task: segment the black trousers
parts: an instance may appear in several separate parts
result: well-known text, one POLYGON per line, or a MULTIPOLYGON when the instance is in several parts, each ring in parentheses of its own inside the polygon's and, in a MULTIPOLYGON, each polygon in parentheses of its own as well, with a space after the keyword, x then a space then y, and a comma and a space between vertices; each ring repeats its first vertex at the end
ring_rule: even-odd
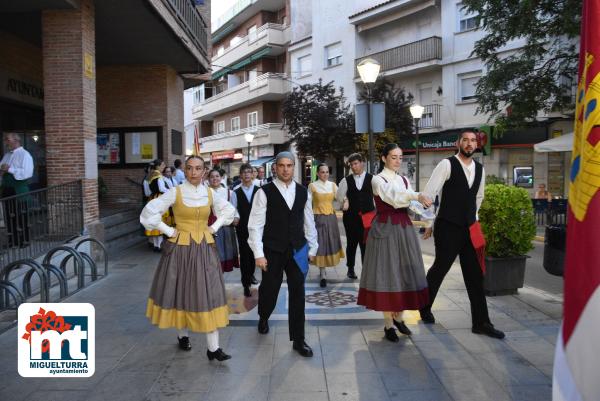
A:
MULTIPOLYGON (((9 246, 14 247, 27 245, 29 243, 30 231, 28 221, 28 204, 27 199, 21 197, 16 199, 7 200, 3 201, 5 222, 8 233, 9 246)), ((16 195, 14 188, 3 188, 1 198, 8 197, 16 195)))
POLYGON ((289 334, 291 341, 304 341, 305 302, 304 276, 293 258, 293 252, 291 248, 284 252, 275 252, 265 248, 265 257, 267 260, 267 270, 262 273, 262 279, 259 290, 258 314, 263 319, 268 319, 275 308, 280 288, 282 283, 284 270, 286 275, 289 295, 288 312, 289 334))
POLYGON ((430 309, 434 301, 440 286, 458 254, 464 280, 471 306, 472 324, 475 326, 490 322, 483 284, 483 275, 474 249, 471 243, 468 226, 459 226, 438 218, 435 222, 434 231, 435 252, 436 254, 434 263, 427 273, 427 279, 429 291, 430 303, 426 309, 430 309))
POLYGON ((244 287, 250 287, 251 285, 252 278, 255 272, 255 259, 252 251, 248 244, 248 235, 244 235, 243 233, 236 232, 238 240, 239 248, 240 262, 241 278, 241 282, 244 287))
POLYGON ((357 214, 344 213, 343 218, 343 223, 346 234, 347 241, 346 254, 347 265, 350 269, 355 267, 355 258, 358 245, 361 252, 361 259, 363 262, 366 248, 366 244, 364 241, 364 230, 361 217, 357 214))

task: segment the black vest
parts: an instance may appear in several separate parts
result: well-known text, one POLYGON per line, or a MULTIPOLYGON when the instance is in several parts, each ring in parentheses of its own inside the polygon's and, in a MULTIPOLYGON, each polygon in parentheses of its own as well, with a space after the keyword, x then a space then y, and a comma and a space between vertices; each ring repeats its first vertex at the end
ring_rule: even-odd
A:
POLYGON ((253 188, 251 199, 252 200, 248 201, 246 195, 243 190, 241 186, 235 191, 237 202, 237 209, 240 216, 240 220, 238 225, 236 226, 236 230, 239 235, 244 238, 248 238, 249 235, 248 230, 248 224, 250 213, 251 213, 252 203, 255 194, 259 188, 255 186, 253 188))
POLYGON ((360 212, 364 213, 369 212, 375 209, 373 201, 373 195, 371 182, 373 177, 370 173, 366 173, 361 189, 358 191, 355 180, 352 174, 346 177, 347 188, 347 192, 346 196, 349 202, 349 208, 346 213, 357 214, 360 212))
POLYGON ((455 156, 448 158, 451 165, 451 172, 450 177, 445 183, 442 189, 442 193, 441 204, 437 216, 442 219, 460 226, 469 226, 476 221, 476 196, 480 186, 483 168, 479 162, 472 160, 475 164, 475 178, 472 187, 469 188, 467 179, 460 162, 455 156))
POLYGON ((308 197, 307 189, 300 185, 294 182, 296 186, 295 199, 292 209, 290 210, 285 200, 273 182, 272 182, 261 187, 267 197, 266 221, 263 234, 263 243, 264 247, 277 252, 285 252, 290 246, 297 250, 303 247, 306 242, 304 231, 304 210, 308 197))

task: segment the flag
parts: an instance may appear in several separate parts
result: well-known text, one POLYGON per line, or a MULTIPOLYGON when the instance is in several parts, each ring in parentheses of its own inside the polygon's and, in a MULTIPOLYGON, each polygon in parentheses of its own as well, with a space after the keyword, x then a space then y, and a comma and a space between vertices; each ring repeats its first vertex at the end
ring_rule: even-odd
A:
POLYGON ((564 281, 564 316, 556 347, 553 377, 553 401, 583 401, 600 400, 600 381, 598 377, 600 366, 600 249, 597 242, 600 237, 600 121, 600 55, 600 0, 584 0, 580 44, 579 75, 575 116, 574 141, 570 177, 567 235, 564 281))
POLYGON ((199 156, 200 154, 200 141, 198 129, 197 125, 195 123, 194 128, 194 147, 192 153, 195 156, 199 156))

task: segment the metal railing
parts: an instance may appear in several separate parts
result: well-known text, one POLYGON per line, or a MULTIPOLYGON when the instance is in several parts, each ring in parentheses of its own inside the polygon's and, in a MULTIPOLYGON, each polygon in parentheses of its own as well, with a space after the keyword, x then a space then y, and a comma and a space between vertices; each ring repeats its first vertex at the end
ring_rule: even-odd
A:
POLYGON ((196 8, 192 0, 166 0, 167 4, 169 4, 172 11, 177 17, 190 37, 199 48, 202 49, 205 54, 207 53, 207 25, 199 12, 196 8))
MULTIPOLYGON (((376 53, 359 58, 354 61, 356 66, 363 60, 367 58, 372 58, 378 61, 381 65, 380 71, 383 72, 398 68, 433 60, 442 60, 442 38, 435 36, 424 39, 376 53)), ((358 77, 357 71, 355 76, 358 77)))
POLYGON ((437 104, 432 104, 428 105, 424 105, 424 111, 420 120, 418 124, 420 129, 438 128, 441 127, 441 105, 437 104))
POLYGON ((4 266, 19 260, 36 258, 68 240, 81 234, 83 230, 83 211, 82 182, 79 180, 0 199, 0 267, 4 266))
POLYGON ((282 130, 283 123, 265 123, 252 127, 231 131, 218 133, 216 134, 207 136, 200 139, 200 144, 210 141, 242 135, 247 133, 251 133, 255 134, 255 138, 263 135, 267 135, 270 130, 278 129, 282 130))
POLYGON ((257 0, 239 0, 234 4, 221 15, 217 19, 214 25, 213 30, 214 32, 246 8, 252 4, 257 2, 257 0))
POLYGON ((287 80, 287 75, 283 73, 275 73, 269 72, 258 76, 245 82, 227 89, 207 99, 199 105, 202 106, 208 104, 231 94, 249 87, 250 91, 251 90, 267 85, 269 79, 287 80))
POLYGON ((253 43, 259 39, 267 36, 269 29, 281 31, 285 31, 288 27, 284 25, 280 24, 272 23, 267 23, 256 29, 256 32, 251 35, 248 34, 240 37, 240 41, 223 49, 223 53, 219 54, 215 54, 214 59, 217 60, 227 54, 231 51, 239 47, 244 44, 248 44, 253 43))
POLYGON ((567 207, 568 199, 553 199, 549 201, 545 199, 532 199, 535 217, 536 225, 541 226, 545 225, 566 224, 567 216, 567 207))

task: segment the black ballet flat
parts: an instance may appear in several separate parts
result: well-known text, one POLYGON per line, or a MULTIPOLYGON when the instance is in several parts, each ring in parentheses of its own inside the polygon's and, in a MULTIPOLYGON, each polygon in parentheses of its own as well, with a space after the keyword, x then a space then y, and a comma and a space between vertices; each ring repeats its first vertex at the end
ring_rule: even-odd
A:
POLYGON ((217 359, 218 361, 222 361, 231 359, 231 356, 227 354, 220 348, 219 348, 214 352, 210 352, 212 351, 207 350, 207 356, 210 362, 211 360, 217 359))
POLYGON ((183 336, 185 337, 178 337, 179 348, 182 350, 186 351, 190 351, 192 348, 191 343, 188 336, 183 336))
POLYGON ((320 281, 320 286, 321 288, 325 288, 327 286, 327 282, 325 278, 322 278, 320 281))
POLYGON ((393 327, 391 328, 384 328, 385 336, 385 337, 388 341, 395 342, 399 342, 399 338, 394 328, 393 327))
POLYGON ((404 321, 397 322, 394 318, 393 323, 396 326, 400 333, 409 336, 412 334, 411 330, 405 325, 404 321))

